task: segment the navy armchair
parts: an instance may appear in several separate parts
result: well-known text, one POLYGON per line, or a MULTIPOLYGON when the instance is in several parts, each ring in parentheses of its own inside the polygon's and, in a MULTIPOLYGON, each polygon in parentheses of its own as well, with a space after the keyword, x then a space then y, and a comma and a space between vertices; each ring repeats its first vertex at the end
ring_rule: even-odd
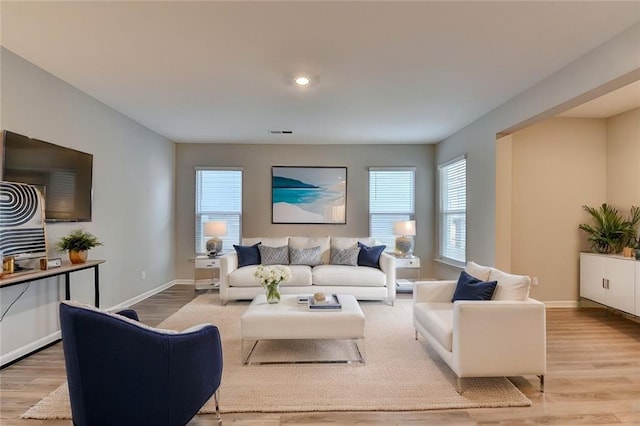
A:
POLYGON ((179 333, 155 329, 138 323, 135 311, 127 310, 114 314, 72 302, 63 302, 59 305, 62 336, 73 422, 76 426, 125 425, 181 426, 187 423, 213 394, 219 419, 217 391, 221 381, 222 367, 222 352, 220 335, 217 327, 207 324, 189 329, 179 333))

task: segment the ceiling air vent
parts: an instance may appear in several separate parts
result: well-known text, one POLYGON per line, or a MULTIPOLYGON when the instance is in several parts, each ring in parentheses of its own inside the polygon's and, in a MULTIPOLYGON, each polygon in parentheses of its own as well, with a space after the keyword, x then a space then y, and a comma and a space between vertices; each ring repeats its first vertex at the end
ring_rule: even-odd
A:
POLYGON ((289 135, 294 133, 293 132, 292 130, 269 130, 269 133, 272 134, 285 134, 289 135))

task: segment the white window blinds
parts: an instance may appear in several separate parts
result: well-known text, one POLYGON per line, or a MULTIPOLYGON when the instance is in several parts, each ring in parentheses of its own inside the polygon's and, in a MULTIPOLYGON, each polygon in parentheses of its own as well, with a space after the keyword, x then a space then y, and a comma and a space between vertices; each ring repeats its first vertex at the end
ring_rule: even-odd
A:
POLYGON ((211 221, 225 221, 227 228, 227 236, 219 236, 223 241, 223 250, 228 251, 232 249, 233 244, 239 244, 241 236, 242 210, 242 169, 235 169, 197 168, 196 172, 195 241, 195 249, 197 254, 206 253, 205 245, 208 238, 203 235, 204 223, 211 221))
POLYGON ((466 263, 466 157, 461 157, 438 167, 439 175, 439 232, 440 236, 439 255, 443 259, 462 263, 466 263))
POLYGON ((393 251, 395 247, 395 236, 393 232, 394 222, 413 219, 415 211, 415 168, 411 167, 385 168, 371 167, 369 171, 369 192, 370 236, 374 238, 379 242, 387 246, 387 251, 393 251))

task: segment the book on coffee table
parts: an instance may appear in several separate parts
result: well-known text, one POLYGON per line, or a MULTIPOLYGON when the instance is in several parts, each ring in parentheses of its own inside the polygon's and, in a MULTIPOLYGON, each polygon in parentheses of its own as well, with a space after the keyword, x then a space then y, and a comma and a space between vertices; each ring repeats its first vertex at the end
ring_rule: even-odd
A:
POLYGON ((327 295, 325 301, 317 301, 311 296, 308 301, 308 306, 309 310, 341 310, 342 306, 339 301, 338 297, 335 293, 331 295, 327 295))

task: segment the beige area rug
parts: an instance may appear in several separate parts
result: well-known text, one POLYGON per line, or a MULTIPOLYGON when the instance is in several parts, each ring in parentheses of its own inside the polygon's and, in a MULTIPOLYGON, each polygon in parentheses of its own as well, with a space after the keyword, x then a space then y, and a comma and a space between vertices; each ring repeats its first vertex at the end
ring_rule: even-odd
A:
MULTIPOLYGON (((161 323, 158 327, 179 330, 205 322, 213 323, 220 328, 223 344, 224 366, 220 396, 220 405, 222 413, 245 412, 371 411, 400 411, 463 408, 528 406, 532 404, 507 378, 473 378, 464 380, 465 392, 460 396, 455 389, 456 378, 447 365, 431 350, 423 339, 415 341, 411 315, 411 299, 399 299, 393 307, 377 302, 360 302, 366 317, 366 364, 241 365, 240 317, 248 303, 241 302, 220 306, 217 294, 206 294, 198 297, 161 323)), ((353 343, 349 341, 284 341, 280 342, 259 342, 253 360, 270 360, 283 358, 352 357, 353 343)), ((49 419, 71 419, 66 383, 24 413, 22 418, 49 419)), ((210 400, 199 412, 204 413, 216 412, 210 400)))

